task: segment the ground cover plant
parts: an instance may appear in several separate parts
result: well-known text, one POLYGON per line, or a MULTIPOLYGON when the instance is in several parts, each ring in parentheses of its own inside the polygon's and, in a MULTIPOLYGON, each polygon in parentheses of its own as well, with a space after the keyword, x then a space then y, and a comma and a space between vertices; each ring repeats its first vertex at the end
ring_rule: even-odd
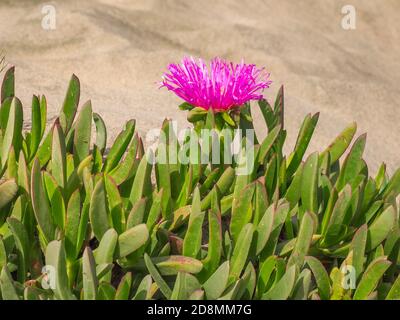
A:
POLYGON ((400 192, 400 170, 389 176, 383 163, 375 176, 371 176, 363 156, 367 135, 356 137, 356 124, 352 123, 340 133, 325 150, 304 156, 318 121, 318 114, 306 116, 300 129, 295 147, 288 156, 283 153, 286 134, 284 123, 284 91, 280 89, 272 106, 257 93, 270 85, 268 75, 251 65, 230 65, 219 59, 213 60, 214 73, 225 73, 218 79, 205 72, 206 65, 187 58, 181 65, 171 65, 162 85, 175 92, 186 101, 181 106, 196 131, 215 129, 219 142, 227 138, 217 133, 239 129, 243 143, 239 155, 230 163, 206 164, 196 161, 204 152, 196 141, 197 154, 192 158, 171 131, 171 121, 165 120, 161 128, 167 139, 161 139, 155 151, 145 149, 141 138, 135 131, 135 121, 130 119, 113 143, 107 147, 107 129, 101 116, 93 112, 90 100, 79 107, 80 85, 77 76, 72 76, 63 105, 56 120, 47 127, 47 104, 45 96, 33 96, 29 129, 24 124, 24 108, 15 94, 14 67, 6 70, 1 90, 0 127, 0 291, 1 299, 96 299, 100 300, 161 299, 400 299, 399 252, 400 245, 399 210, 396 198, 400 192), (244 131, 252 129, 251 107, 261 109, 267 134, 263 140, 254 138, 254 157, 247 157, 247 141, 244 131), (174 145, 189 158, 188 163, 175 159, 169 147, 174 145), (251 161, 251 172, 238 174, 243 158, 251 161), (165 160, 152 163, 149 158, 165 160))

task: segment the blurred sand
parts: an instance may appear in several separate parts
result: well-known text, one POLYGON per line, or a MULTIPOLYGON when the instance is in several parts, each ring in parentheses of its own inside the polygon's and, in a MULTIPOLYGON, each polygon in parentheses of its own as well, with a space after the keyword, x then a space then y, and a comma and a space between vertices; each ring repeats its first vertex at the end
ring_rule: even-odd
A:
MULTIPOLYGON (((76 1, 68 0, 47 2, 27 0, 9 1, 0 0, 0 47, 6 51, 8 63, 16 65, 17 81, 17 94, 23 102, 29 120, 31 94, 46 93, 52 118, 57 114, 63 100, 68 81, 73 72, 81 79, 82 102, 91 98, 95 111, 103 116, 110 130, 109 139, 113 139, 128 119, 135 118, 140 132, 159 127, 166 116, 178 120, 180 129, 187 125, 185 113, 177 110, 179 100, 166 90, 159 90, 156 84, 168 63, 180 60, 184 54, 209 58, 220 56, 236 61, 242 59, 266 67, 271 71, 274 84, 265 96, 272 100, 281 84, 285 84, 286 102, 286 127, 288 131, 287 152, 293 147, 300 124, 307 113, 320 111, 320 121, 309 151, 322 150, 349 122, 356 121, 359 126, 358 134, 369 132, 365 157, 373 172, 385 160, 391 172, 400 165, 400 116, 398 112, 400 97, 400 0, 328 0, 320 1, 264 0, 238 1, 132 0, 95 0, 76 1), (357 30, 346 31, 341 28, 341 7, 350 2, 357 9, 357 30), (57 27, 54 31, 43 30, 41 26, 43 4, 52 4, 56 7, 57 27)), ((258 109, 254 108, 259 135, 266 135, 258 109)))

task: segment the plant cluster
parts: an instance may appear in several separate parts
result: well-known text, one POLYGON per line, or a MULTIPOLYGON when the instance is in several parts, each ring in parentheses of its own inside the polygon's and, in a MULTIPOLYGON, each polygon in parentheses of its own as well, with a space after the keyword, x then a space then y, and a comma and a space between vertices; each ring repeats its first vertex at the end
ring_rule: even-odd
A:
MULTIPOLYGON (((318 114, 306 116, 300 129, 295 147, 287 157, 283 152, 286 133, 284 126, 284 96, 281 88, 272 107, 264 98, 258 104, 266 123, 267 137, 254 145, 253 171, 246 175, 236 175, 238 164, 235 160, 231 165, 173 162, 167 149, 176 137, 166 134, 170 138, 159 143, 154 157, 167 152, 167 162, 150 163, 141 139, 135 131, 135 120, 129 120, 110 148, 106 149, 107 131, 103 119, 93 111, 89 100, 78 109, 80 93, 79 80, 73 75, 59 117, 47 128, 47 104, 45 96, 32 96, 30 129, 24 125, 22 104, 14 93, 14 67, 6 72, 1 89, 0 135, 0 290, 2 299, 105 299, 400 299, 399 252, 400 243, 399 210, 396 199, 400 191, 400 169, 390 178, 383 163, 375 177, 371 177, 363 155, 367 136, 360 135, 349 148, 356 132, 356 123, 351 124, 321 153, 315 152, 303 160, 318 121, 318 114)), ((197 129, 252 128, 250 105, 246 103, 242 108, 218 112, 196 108, 188 104, 181 105, 197 129)), ((165 120, 161 130, 167 134, 171 129, 171 121, 165 120)))

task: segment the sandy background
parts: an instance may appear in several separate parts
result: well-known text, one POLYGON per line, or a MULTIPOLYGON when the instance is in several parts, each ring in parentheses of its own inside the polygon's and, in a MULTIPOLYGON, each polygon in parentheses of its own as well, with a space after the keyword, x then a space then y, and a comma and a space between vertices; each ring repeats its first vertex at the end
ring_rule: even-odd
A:
MULTIPOLYGON (((53 119, 60 109, 71 73, 77 74, 81 81, 82 101, 91 99, 95 111, 103 116, 109 128, 109 140, 113 139, 128 119, 135 118, 140 132, 159 127, 165 117, 177 118, 180 129, 187 125, 185 113, 176 110, 179 100, 166 90, 158 90, 156 83, 169 62, 179 61, 184 54, 209 58, 220 56, 236 61, 241 59, 267 67, 275 84, 266 93, 266 98, 273 99, 280 85, 284 83, 286 94, 286 126, 288 130, 287 152, 292 149, 302 118, 309 112, 321 112, 319 125, 308 151, 321 150, 349 123, 355 120, 359 126, 358 134, 369 132, 365 157, 373 172, 384 160, 392 172, 400 163, 400 117, 398 112, 400 103, 400 0, 316 0, 312 1, 276 0, 226 1, 118 0, 52 1, 0 0, 0 48, 4 48, 9 63, 16 65, 17 81, 17 94, 23 102, 29 117, 31 94, 44 93, 48 97, 50 115, 53 119), (346 31, 341 28, 341 7, 349 3, 355 6, 357 13, 357 30, 346 31), (42 8, 45 3, 56 7, 56 30, 48 31, 41 28, 42 8)), ((254 108, 260 135, 265 134, 261 119, 254 108)))

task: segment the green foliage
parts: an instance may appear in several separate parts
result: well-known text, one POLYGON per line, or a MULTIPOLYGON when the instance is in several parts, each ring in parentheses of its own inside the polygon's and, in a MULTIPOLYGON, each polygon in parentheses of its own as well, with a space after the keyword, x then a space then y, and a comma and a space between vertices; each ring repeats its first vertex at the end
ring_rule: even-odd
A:
MULTIPOLYGON (((353 122, 321 154, 306 152, 318 121, 319 114, 305 116, 293 151, 286 157, 282 152, 285 139, 283 87, 272 107, 266 100, 258 101, 268 133, 264 139, 255 139, 253 170, 246 175, 239 175, 240 160, 247 157, 243 148, 240 156, 228 165, 203 165, 192 161, 200 156, 187 154, 191 160, 174 162, 170 146, 177 142, 177 153, 188 152, 172 134, 171 121, 164 121, 161 129, 169 137, 160 143, 154 153, 149 149, 145 152, 141 137, 135 131, 135 120, 130 120, 107 150, 107 130, 102 117, 93 111, 90 101, 79 108, 80 86, 77 76, 72 77, 59 115, 53 123, 47 124, 47 102, 44 96, 33 96, 30 129, 24 129, 22 103, 15 96, 14 67, 6 71, 1 89, 0 128, 0 299, 85 299, 89 300, 170 299, 400 299, 399 251, 400 245, 399 209, 396 199, 400 192, 400 169, 390 178, 383 164, 375 177, 371 177, 363 157, 367 135, 360 135, 351 146, 357 127, 353 122), (165 161, 152 164, 151 158, 165 161)), ((183 103, 181 109, 189 111, 188 117, 196 129, 213 127, 216 131, 252 128, 250 105, 216 114, 183 103)))

